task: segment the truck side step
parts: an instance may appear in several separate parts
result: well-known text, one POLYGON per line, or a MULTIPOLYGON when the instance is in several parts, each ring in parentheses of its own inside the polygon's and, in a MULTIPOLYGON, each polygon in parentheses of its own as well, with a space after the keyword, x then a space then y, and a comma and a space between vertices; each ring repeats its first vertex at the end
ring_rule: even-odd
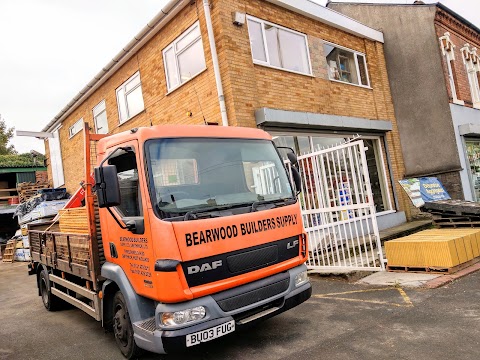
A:
POLYGON ((60 285, 88 299, 93 301, 94 306, 92 307, 78 299, 54 287, 51 287, 52 294, 60 298, 78 308, 82 310, 94 318, 98 321, 102 320, 100 305, 100 299, 98 294, 83 287, 67 280, 61 278, 52 274, 49 274, 49 279, 51 283, 60 285))

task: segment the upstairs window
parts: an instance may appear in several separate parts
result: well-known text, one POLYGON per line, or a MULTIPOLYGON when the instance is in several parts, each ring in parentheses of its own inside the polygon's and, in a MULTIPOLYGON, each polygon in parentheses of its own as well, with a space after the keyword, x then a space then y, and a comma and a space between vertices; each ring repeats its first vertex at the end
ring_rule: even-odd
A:
POLYGON ((172 91, 197 75, 206 69, 206 64, 199 22, 196 23, 179 36, 176 40, 163 50, 163 56, 168 92, 172 91))
POLYGON ((117 89, 116 92, 119 116, 119 120, 120 124, 125 122, 144 110, 144 103, 143 98, 142 89, 139 72, 137 72, 117 89))
POLYGON ((83 118, 81 118, 73 124, 69 129, 69 138, 71 138, 81 131, 83 127, 83 118))
POLYGON ((480 77, 480 57, 477 53, 477 48, 472 48, 467 44, 460 50, 462 54, 464 65, 465 63, 469 83, 472 99, 473 106, 480 109, 480 85, 479 81, 480 77))
POLYGON ((325 56, 327 61, 329 79, 342 82, 368 87, 370 86, 365 54, 334 45, 329 43, 324 43, 323 47, 325 56))
POLYGON ((247 16, 248 28, 253 61, 256 64, 264 65, 308 75, 312 75, 308 48, 307 37, 305 34, 288 29, 251 16, 247 16))
POLYGON ((93 108, 93 114, 95 126, 95 130, 97 134, 107 134, 108 132, 108 125, 105 100, 103 100, 97 105, 93 108))
POLYGON ((463 106, 464 102, 458 99, 457 93, 458 85, 457 81, 454 60, 455 62, 455 54, 454 52, 455 46, 450 38, 450 35, 447 31, 443 36, 439 38, 443 56, 445 57, 446 63, 447 65, 448 79, 451 91, 453 103, 459 104, 463 106))

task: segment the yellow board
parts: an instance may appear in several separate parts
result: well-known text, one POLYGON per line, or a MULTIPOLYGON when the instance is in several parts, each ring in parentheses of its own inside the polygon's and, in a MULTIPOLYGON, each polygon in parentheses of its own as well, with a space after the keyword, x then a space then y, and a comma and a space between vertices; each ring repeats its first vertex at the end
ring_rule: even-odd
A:
POLYGON ((385 250, 389 266, 416 267, 447 268, 451 268, 480 256, 480 229, 431 229, 401 238, 388 241, 385 244, 385 250))

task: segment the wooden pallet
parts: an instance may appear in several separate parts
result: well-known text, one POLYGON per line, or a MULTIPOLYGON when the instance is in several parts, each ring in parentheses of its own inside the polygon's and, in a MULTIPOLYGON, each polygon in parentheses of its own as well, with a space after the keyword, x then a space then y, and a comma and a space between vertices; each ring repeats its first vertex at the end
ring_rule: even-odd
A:
POLYGON ((37 195, 38 190, 45 189, 50 187, 48 182, 43 182, 31 183, 25 182, 17 185, 17 189, 19 198, 21 203, 28 201, 33 196, 37 195))
POLYGON ((5 249, 5 251, 3 255, 3 262, 10 263, 11 263, 14 261, 14 257, 17 243, 17 240, 9 240, 5 249))
POLYGON ((403 273, 408 272, 412 273, 435 274, 453 274, 480 262, 480 258, 477 258, 451 268, 433 267, 421 267, 403 266, 387 265, 386 269, 390 272, 401 272, 403 273))

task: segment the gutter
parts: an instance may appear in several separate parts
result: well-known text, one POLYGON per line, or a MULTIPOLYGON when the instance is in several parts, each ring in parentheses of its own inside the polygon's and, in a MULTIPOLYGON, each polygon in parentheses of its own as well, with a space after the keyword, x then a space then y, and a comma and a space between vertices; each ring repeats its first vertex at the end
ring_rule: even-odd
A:
POLYGON ((104 67, 43 129, 42 132, 51 132, 69 116, 84 101, 103 84, 123 65, 147 42, 155 35, 174 17, 184 8, 191 3, 191 0, 170 0, 152 20, 104 67))
POLYGON ((210 47, 212 59, 217 90, 219 103, 221 112, 222 124, 224 126, 228 126, 228 120, 223 88, 220 71, 217 52, 216 47, 210 10, 209 0, 203 0, 204 9, 207 27, 207 29, 210 47))

